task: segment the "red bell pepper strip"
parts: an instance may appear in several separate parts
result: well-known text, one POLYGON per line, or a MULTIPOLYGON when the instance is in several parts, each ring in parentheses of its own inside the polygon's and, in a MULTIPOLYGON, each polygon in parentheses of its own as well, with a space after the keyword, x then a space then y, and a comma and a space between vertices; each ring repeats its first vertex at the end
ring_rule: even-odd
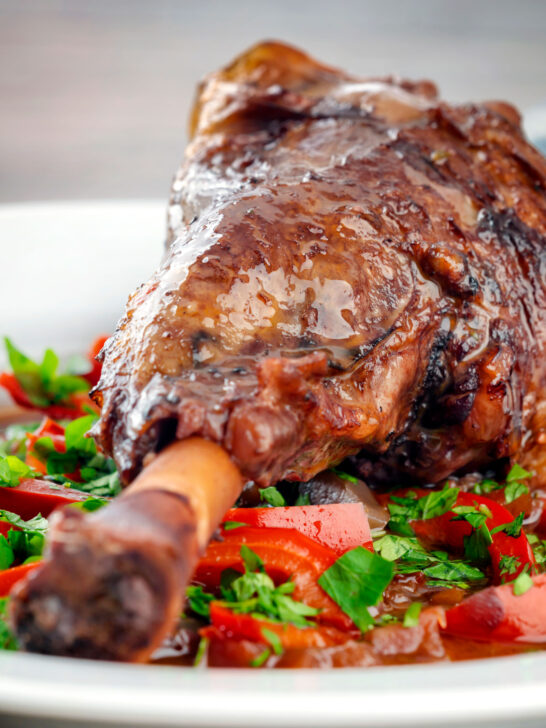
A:
POLYGON ((220 602, 211 602, 210 609, 211 627, 206 627, 201 630, 201 636, 221 637, 225 639, 246 640, 266 644, 270 644, 263 632, 264 628, 277 635, 284 649, 321 648, 341 644, 350 639, 350 635, 332 627, 325 626, 300 628, 292 624, 281 624, 267 620, 258 619, 248 614, 237 614, 225 607, 220 602))
POLYGON ((353 622, 321 588, 317 583, 318 577, 337 560, 337 555, 331 550, 313 541, 294 529, 264 528, 251 528, 242 527, 229 531, 223 531, 223 541, 211 540, 194 573, 194 581, 205 586, 210 591, 219 587, 222 572, 229 567, 244 573, 244 568, 240 553, 241 545, 245 544, 259 556, 264 563, 266 571, 277 585, 293 577, 295 588, 291 596, 298 601, 302 601, 308 605, 322 610, 317 618, 319 622, 327 624, 346 630, 355 629, 353 622))
POLYGON ((102 369, 102 363, 96 360, 96 358, 102 349, 109 336, 103 335, 104 336, 97 337, 90 347, 87 356, 91 364, 91 370, 86 374, 81 376, 88 381, 91 387, 94 387, 98 382, 100 378, 102 369))
POLYGON ((14 585, 37 567, 41 563, 37 561, 9 568, 0 572, 0 597, 4 597, 8 596, 11 590, 14 585))
POLYGON ((16 513, 24 520, 28 520, 39 514, 46 518, 55 508, 73 503, 85 501, 89 498, 89 494, 59 485, 54 485, 42 480, 24 479, 17 487, 0 487, 0 509, 6 510, 16 513))
POLYGON ((46 417, 35 431, 27 433, 26 442, 26 451, 25 462, 35 471, 45 474, 47 473, 46 465, 33 454, 32 451, 37 440, 43 437, 50 437, 56 451, 62 453, 66 452, 65 435, 65 431, 64 427, 51 419, 46 417))
MULTIPOLYGON (((19 529, 15 527, 10 523, 9 522, 0 520, 0 535, 7 536, 8 532, 11 530, 19 530, 19 529)), ((8 509, 3 509, 6 510, 8 509)))
POLYGON ((79 392, 71 394, 67 399, 65 404, 54 404, 43 407, 39 407, 32 403, 28 396, 13 373, 4 372, 0 372, 0 386, 4 387, 10 395, 15 403, 24 408, 43 412, 54 420, 63 419, 73 419, 88 414, 84 408, 97 410, 96 406, 85 392, 79 392))
POLYGON ((294 529, 318 543, 331 549, 339 556, 359 545, 373 551, 373 545, 366 511, 361 503, 340 504, 265 508, 249 508, 231 509, 224 517, 223 522, 230 521, 244 523, 250 527, 275 528, 289 528, 294 529))
POLYGON ((534 586, 519 596, 514 595, 513 584, 507 584, 487 588, 469 597, 447 611, 445 633, 459 637, 483 641, 535 643, 546 643, 546 574, 532 576, 534 586))
MULTIPOLYGON (((522 529, 518 537, 512 537, 501 531, 492 535, 492 542, 488 548, 491 558, 495 583, 515 579, 523 569, 535 567, 535 560, 532 549, 522 529), (518 563, 517 568, 512 574, 501 573, 500 563, 503 556, 515 557, 518 563)), ((426 520, 412 520, 411 525, 417 536, 437 546, 448 546, 458 549, 462 549, 464 545, 464 538, 472 533, 472 526, 465 520, 454 520, 458 515, 450 510, 442 515, 426 520)), ((503 506, 490 498, 466 492, 460 492, 457 498, 456 506, 485 506, 493 515, 485 521, 490 531, 499 525, 511 523, 514 519, 511 513, 503 506)), ((420 496, 425 495, 431 492, 421 489, 412 489, 420 496)))

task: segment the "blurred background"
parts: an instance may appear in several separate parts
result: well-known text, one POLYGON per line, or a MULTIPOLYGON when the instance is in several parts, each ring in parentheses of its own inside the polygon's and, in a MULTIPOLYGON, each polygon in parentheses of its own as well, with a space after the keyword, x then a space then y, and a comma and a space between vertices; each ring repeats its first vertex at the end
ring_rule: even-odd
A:
POLYGON ((0 0, 0 202, 39 200, 109 198, 166 198, 171 178, 182 155, 186 140, 186 123, 197 80, 261 38, 279 38, 301 46, 324 61, 363 75, 395 73, 414 78, 427 77, 437 81, 445 98, 454 101, 506 98, 526 110, 546 101, 546 2, 539 0, 278 0, 269 3, 255 0, 0 0))

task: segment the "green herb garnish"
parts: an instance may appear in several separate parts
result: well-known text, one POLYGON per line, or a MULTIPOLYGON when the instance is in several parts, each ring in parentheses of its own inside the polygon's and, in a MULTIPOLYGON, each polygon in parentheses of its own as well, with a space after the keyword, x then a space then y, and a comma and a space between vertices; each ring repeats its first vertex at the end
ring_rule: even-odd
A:
POLYGON ((419 602, 414 602, 409 606, 404 615, 403 620, 403 625, 405 628, 414 627, 419 624, 419 616, 421 612, 422 608, 422 604, 419 602))
POLYGON ((380 600, 384 591, 393 578, 394 570, 392 563, 378 555, 360 546, 342 555, 336 562, 319 577, 318 583, 364 633, 375 623, 367 607, 376 605, 380 600))
POLYGON ((531 577, 526 571, 522 571, 516 578, 513 582, 513 592, 516 597, 522 595, 531 589, 535 585, 531 577))
POLYGON ((65 401, 72 393, 89 391, 89 384, 85 379, 68 373, 58 374, 59 358, 52 349, 46 350, 40 363, 35 362, 17 349, 9 338, 4 339, 10 365, 16 378, 28 397, 31 403, 37 407, 45 407, 65 401))
POLYGON ((260 498, 272 506, 279 507, 286 506, 286 502, 283 496, 275 486, 271 486, 260 490, 260 498))

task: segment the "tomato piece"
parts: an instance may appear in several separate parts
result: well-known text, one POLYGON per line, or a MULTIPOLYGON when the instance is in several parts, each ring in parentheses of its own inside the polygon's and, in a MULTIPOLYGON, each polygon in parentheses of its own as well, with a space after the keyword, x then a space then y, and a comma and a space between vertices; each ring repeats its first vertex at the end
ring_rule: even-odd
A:
POLYGON ((0 572, 0 597, 4 597, 8 596, 13 586, 38 566, 39 566, 40 562, 33 562, 9 568, 0 572))
POLYGON ((514 595, 512 583, 486 588, 467 598, 447 611, 445 632, 455 636, 482 641, 505 642, 546 643, 546 574, 532 576, 534 586, 519 596, 514 595))
POLYGON ((366 511, 361 503, 347 503, 341 504, 262 508, 249 508, 231 509, 224 517, 223 521, 243 522, 250 527, 281 528, 289 528, 294 529, 316 542, 333 550, 338 556, 355 547, 363 546, 373 552, 373 544, 366 511))
MULTIPOLYGON (((522 529, 518 537, 512 537, 501 531, 492 535, 492 542, 488 548, 491 558, 495 582, 500 584, 501 580, 514 580, 523 569, 534 567, 535 563, 534 555, 525 533, 522 529), (512 574, 501 574, 500 563, 503 556, 516 557, 518 564, 516 571, 512 574)), ((411 525, 418 537, 436 546, 447 546, 461 550, 464 546, 464 538, 470 535, 473 529, 471 525, 465 520, 453 520, 457 514, 450 510, 440 516, 425 520, 412 520, 411 525)), ((457 498, 456 506, 486 506, 493 515, 487 519, 486 524, 490 530, 502 524, 510 523, 515 519, 508 509, 490 498, 466 492, 460 492, 457 498)), ((423 489, 411 489, 420 497, 431 492, 423 489)), ((404 495, 409 491, 403 490, 404 495)))
POLYGON ((222 541, 211 540, 194 573, 194 581, 204 585, 210 590, 219 587, 222 572, 229 567, 244 573, 244 567, 240 552, 242 544, 245 544, 261 558, 270 577, 278 584, 293 578, 295 589, 291 596, 296 600, 301 601, 312 607, 322 610, 317 620, 346 630, 355 628, 352 621, 322 589, 316 582, 320 575, 336 561, 337 554, 293 529, 282 528, 253 528, 242 527, 229 531, 224 531, 222 541))
POLYGON ((17 487, 0 487, 0 509, 6 510, 16 513, 24 520, 28 520, 39 514, 46 517, 56 508, 72 503, 86 501, 89 494, 59 485, 54 485, 42 480, 25 479, 17 487))
POLYGON ((269 641, 263 634, 264 628, 277 635, 284 649, 299 649, 315 647, 328 647, 346 642, 350 637, 347 633, 331 627, 313 627, 301 628, 291 624, 280 624, 266 620, 257 619, 248 614, 237 614, 217 602, 212 602, 210 606, 210 614, 212 626, 201 630, 202 636, 217 635, 226 639, 247 640, 268 645, 269 641))

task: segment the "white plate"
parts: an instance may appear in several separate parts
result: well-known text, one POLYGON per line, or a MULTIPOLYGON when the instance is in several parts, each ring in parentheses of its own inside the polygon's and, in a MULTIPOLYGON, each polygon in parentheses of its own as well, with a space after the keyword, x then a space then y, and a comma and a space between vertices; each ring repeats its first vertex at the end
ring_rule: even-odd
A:
MULTIPOLYGON (((255 728, 283 727, 416 726, 544 726, 546 719, 546 653, 454 664, 342 670, 327 672, 300 670, 294 671, 210 670, 120 665, 0 652, 0 726, 116 725, 255 728)), ((36 354, 49 344, 65 354, 84 348, 95 335, 111 330, 129 291, 146 278, 160 259, 164 229, 164 202, 126 202, 25 205, 0 208, 0 242, 3 266, 0 290, 0 333, 7 333, 23 348, 36 354)))

